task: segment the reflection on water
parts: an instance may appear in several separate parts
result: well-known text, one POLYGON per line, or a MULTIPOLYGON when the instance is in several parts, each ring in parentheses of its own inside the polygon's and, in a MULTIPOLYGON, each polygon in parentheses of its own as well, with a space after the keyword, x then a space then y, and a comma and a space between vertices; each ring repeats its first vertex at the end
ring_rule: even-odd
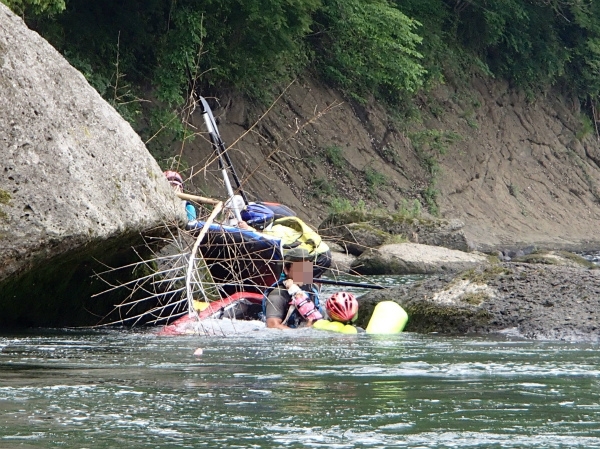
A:
POLYGON ((307 329, 290 332, 270 330, 226 337, 158 337, 148 332, 115 331, 91 332, 60 332, 0 337, 0 403, 3 412, 0 424, 0 447, 51 448, 181 448, 185 447, 338 448, 410 448, 503 447, 600 448, 600 353, 596 345, 481 338, 423 336, 409 333, 391 337, 333 334, 307 329), (192 356, 197 346, 205 349, 202 358, 192 356))
POLYGON ((599 266, 600 264, 600 251, 592 251, 590 252, 585 252, 581 254, 583 257, 599 266))

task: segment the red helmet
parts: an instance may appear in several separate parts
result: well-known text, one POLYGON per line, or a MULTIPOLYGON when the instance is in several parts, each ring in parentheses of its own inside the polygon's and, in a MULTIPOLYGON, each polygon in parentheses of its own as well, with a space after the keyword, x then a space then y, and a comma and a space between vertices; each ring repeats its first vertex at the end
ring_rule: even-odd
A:
POLYGON ((183 179, 179 173, 175 171, 172 171, 168 170, 164 172, 164 174, 166 178, 169 182, 170 183, 180 185, 178 186, 183 187, 183 179))
POLYGON ((342 322, 350 322, 356 315, 358 311, 358 302, 353 294, 345 292, 338 292, 331 295, 326 302, 326 309, 329 316, 332 320, 342 322))

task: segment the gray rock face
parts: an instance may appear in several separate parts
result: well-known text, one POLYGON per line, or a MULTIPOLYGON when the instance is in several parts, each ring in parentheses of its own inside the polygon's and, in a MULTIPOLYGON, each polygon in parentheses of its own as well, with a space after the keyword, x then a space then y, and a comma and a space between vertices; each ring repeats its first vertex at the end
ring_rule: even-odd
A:
POLYGON ((463 230, 464 223, 459 220, 454 219, 447 221, 440 221, 437 227, 435 226, 430 227, 417 225, 413 232, 415 242, 435 246, 439 246, 451 249, 468 252, 473 251, 474 245, 467 238, 463 230))
POLYGON ((360 298, 359 326, 365 326, 376 304, 385 300, 397 301, 409 314, 409 321, 405 330, 411 332, 454 334, 489 334, 500 333, 532 339, 541 339, 598 342, 600 325, 600 270, 541 264, 523 264, 510 262, 462 273, 458 276, 446 275, 435 276, 413 284, 368 293, 360 298))
POLYGON ((462 271, 489 264, 486 256, 474 253, 470 253, 439 247, 410 243, 402 243, 400 244, 388 244, 365 252, 353 262, 352 269, 358 273, 371 275, 382 274, 429 274, 462 271))
MULTIPOLYGON (((186 220, 180 202, 173 194, 163 177, 159 167, 131 127, 118 114, 57 51, 36 33, 28 29, 25 24, 4 5, 0 4, 0 280, 0 306, 27 293, 7 287, 14 278, 42 265, 46 271, 53 267, 46 259, 68 253, 84 246, 91 248, 112 238, 112 247, 119 247, 118 236, 127 236, 129 245, 133 235, 165 223, 186 220)), ((79 252, 75 259, 84 260, 87 254, 79 252)), ((48 272, 44 278, 52 278, 48 272)))
POLYGON ((333 251, 331 252, 332 258, 332 263, 330 269, 333 274, 348 273, 353 273, 352 266, 356 259, 356 257, 350 254, 343 252, 333 251))

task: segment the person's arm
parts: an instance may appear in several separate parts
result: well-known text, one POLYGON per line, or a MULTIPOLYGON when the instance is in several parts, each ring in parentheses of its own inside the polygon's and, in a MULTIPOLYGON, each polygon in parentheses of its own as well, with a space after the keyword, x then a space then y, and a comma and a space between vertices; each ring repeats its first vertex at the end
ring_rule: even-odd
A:
POLYGON ((195 207, 190 203, 189 202, 185 202, 185 207, 188 221, 193 221, 197 219, 197 215, 195 207))
POLYGON ((256 229, 247 224, 245 221, 238 221, 237 226, 240 229, 256 232, 256 229))
POLYGON ((275 317, 271 317, 266 319, 266 324, 267 328, 288 329, 290 329, 287 325, 283 324, 283 320, 280 318, 275 317))

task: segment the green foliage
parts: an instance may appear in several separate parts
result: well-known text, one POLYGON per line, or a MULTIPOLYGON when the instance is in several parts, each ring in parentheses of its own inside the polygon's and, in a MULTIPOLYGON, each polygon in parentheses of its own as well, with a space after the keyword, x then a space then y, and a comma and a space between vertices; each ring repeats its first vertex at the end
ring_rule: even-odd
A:
POLYGON ((407 15, 423 24, 421 35, 425 37, 420 50, 425 56, 423 60, 430 81, 442 81, 449 78, 456 85, 464 85, 475 69, 486 76, 504 77, 525 90, 530 97, 555 85, 566 86, 582 99, 597 98, 600 94, 600 3, 591 1, 503 0, 454 1, 434 0, 396 0, 397 8, 407 15))
POLYGON ((590 135, 594 132, 595 128, 594 129, 594 124, 590 118, 586 115, 580 115, 580 125, 577 131, 576 135, 577 139, 581 140, 590 135))
MULTIPOLYGON (((326 78, 359 102, 373 97, 404 108, 412 119, 419 112, 410 99, 414 93, 442 82, 465 86, 473 73, 506 78, 533 97, 551 86, 561 86, 591 106, 600 96, 600 2, 567 0, 481 0, 473 1, 439 0, 148 0, 104 0, 100 3, 80 0, 1 0, 24 18, 28 25, 47 39, 83 73, 88 81, 134 125, 146 140, 153 138, 156 151, 161 151, 176 139, 187 138, 182 116, 192 90, 207 96, 212 92, 231 88, 255 98, 267 99, 268 95, 311 64, 326 78), (140 92, 150 92, 155 102, 142 108, 139 102, 140 92)), ((421 148, 444 154, 448 136, 429 136, 429 142, 421 148)), ((341 162, 332 149, 328 159, 335 166, 341 162)), ((477 126, 469 112, 464 116, 470 126, 477 126)), ((387 154, 386 158, 393 162, 394 154, 387 154)))
POLYGON ((319 0, 258 0, 243 2, 236 0, 183 0, 176 2, 169 0, 107 0, 91 3, 84 0, 70 0, 65 11, 51 20, 38 15, 29 17, 28 25, 38 31, 82 71, 90 83, 137 127, 145 141, 158 133, 166 135, 152 141, 160 150, 167 143, 183 135, 182 112, 192 90, 206 95, 209 89, 234 87, 241 92, 257 97, 263 96, 281 82, 287 80, 306 65, 310 57, 304 37, 310 30, 312 15, 319 5, 319 0), (138 92, 147 91, 150 86, 157 101, 145 108, 146 121, 139 122, 138 92), (125 76, 130 90, 115 84, 125 76), (176 115, 180 125, 171 120, 176 115))
POLYGON ((459 134, 452 131, 448 131, 435 129, 428 129, 412 133, 409 136, 414 147, 418 150, 424 150, 431 149, 436 153, 442 155, 447 153, 449 147, 462 139, 462 138, 459 134))
POLYGON ((423 193, 423 196, 428 207, 430 213, 435 216, 439 216, 439 207, 437 203, 437 199, 439 195, 439 191, 435 188, 435 184, 431 183, 425 190, 423 193))
POLYGON ((408 219, 416 218, 420 217, 422 212, 422 208, 421 204, 418 199, 414 199, 411 204, 405 199, 403 199, 401 204, 399 208, 397 208, 397 214, 402 217, 408 219))
POLYGON ((321 198, 330 196, 335 194, 336 190, 334 186, 326 179, 318 178, 313 180, 311 184, 312 188, 312 192, 313 196, 321 198))
POLYGON ((146 145, 149 150, 157 160, 167 159, 170 155, 170 147, 179 140, 183 139, 185 132, 184 127, 178 114, 171 110, 164 108, 155 108, 149 114, 148 127, 143 134, 150 137, 146 139, 146 145))
POLYGON ((92 87, 105 98, 109 96, 110 78, 105 74, 94 69, 93 65, 87 57, 81 54, 73 52, 69 50, 65 50, 64 55, 69 61, 70 64, 81 72, 92 87))
POLYGON ((179 3, 172 11, 167 31, 158 39, 158 46, 156 66, 153 77, 158 99, 171 108, 183 105, 186 101, 188 91, 191 87, 190 83, 200 82, 197 78, 202 66, 202 59, 203 41, 206 36, 206 31, 204 27, 204 15, 202 11, 195 10, 184 3, 179 3))
POLYGON ((158 161, 159 165, 163 171, 166 170, 173 170, 177 171, 181 173, 186 172, 190 168, 188 162, 181 157, 181 155, 176 155, 162 159, 158 161))
POLYGON ((406 236, 405 236, 401 234, 390 234, 390 235, 386 237, 385 244, 398 244, 405 243, 409 242, 409 241, 406 236))
POLYGON ((309 57, 304 38, 310 31, 312 15, 319 5, 319 0, 256 0, 250 1, 228 0, 183 0, 175 5, 174 17, 178 15, 182 16, 182 21, 172 24, 177 32, 168 40, 168 44, 164 48, 170 52, 179 46, 186 46, 188 27, 184 18, 189 14, 195 15, 197 24, 198 17, 202 16, 206 35, 203 41, 203 53, 199 65, 199 71, 202 75, 203 86, 234 86, 239 90, 256 98, 264 97, 274 85, 294 75, 307 64, 309 57))
POLYGON ((325 149, 325 156, 327 161, 337 169, 343 169, 346 163, 346 161, 343 155, 341 147, 336 146, 330 146, 325 149))
POLYGON ((512 78, 519 85, 528 89, 543 88, 551 85, 564 73, 565 65, 570 57, 569 52, 560 38, 560 28, 555 26, 554 13, 550 8, 517 0, 486 1, 487 9, 482 13, 485 25, 484 36, 488 54, 503 55, 499 58, 487 58, 495 73, 512 78))
POLYGON ((389 162, 393 163, 394 164, 399 165, 400 159, 398 152, 394 147, 390 145, 386 145, 381 148, 380 153, 383 158, 389 162))
POLYGON ((358 202, 351 202, 347 199, 343 198, 332 198, 329 203, 329 210, 330 214, 350 213, 354 212, 365 213, 366 211, 366 206, 363 200, 359 200, 358 202))
POLYGON ((0 0, 3 3, 13 10, 17 14, 23 16, 27 16, 31 14, 35 15, 39 15, 43 14, 50 15, 62 12, 65 8, 65 0, 0 0))
POLYGON ((454 13, 448 2, 439 0, 394 0, 396 7, 407 16, 416 20, 422 25, 418 33, 424 38, 418 50, 424 55, 421 62, 426 71, 423 76, 424 86, 429 87, 444 82, 448 73, 455 74, 454 79, 461 78, 467 79, 470 66, 474 65, 477 60, 476 56, 463 50, 456 42, 456 22, 454 13))
POLYGON ((381 173, 371 167, 366 167, 364 170, 364 176, 370 191, 373 192, 379 188, 387 184, 388 181, 384 174, 381 173))
POLYGON ((574 11, 574 19, 581 28, 581 31, 575 35, 577 45, 575 46, 571 65, 567 68, 570 78, 574 80, 581 97, 583 97, 582 92, 589 97, 597 98, 600 94, 600 9, 597 2, 586 6, 582 5, 583 10, 579 11, 574 11))
POLYGON ((436 179, 440 169, 438 159, 440 155, 446 154, 450 146, 461 140, 461 136, 456 133, 433 129, 429 129, 410 134, 409 136, 422 165, 430 175, 428 186, 422 193, 426 205, 431 214, 437 216, 439 213, 439 207, 437 203, 439 192, 436 188, 436 179))
POLYGON ((422 78, 425 72, 420 62, 422 56, 417 49, 422 39, 416 32, 420 23, 409 18, 384 0, 324 0, 323 6, 317 15, 316 24, 320 32, 316 41, 318 65, 322 73, 332 82, 343 89, 348 94, 361 102, 373 94, 393 104, 398 104, 409 93, 417 91, 422 85, 422 78))

